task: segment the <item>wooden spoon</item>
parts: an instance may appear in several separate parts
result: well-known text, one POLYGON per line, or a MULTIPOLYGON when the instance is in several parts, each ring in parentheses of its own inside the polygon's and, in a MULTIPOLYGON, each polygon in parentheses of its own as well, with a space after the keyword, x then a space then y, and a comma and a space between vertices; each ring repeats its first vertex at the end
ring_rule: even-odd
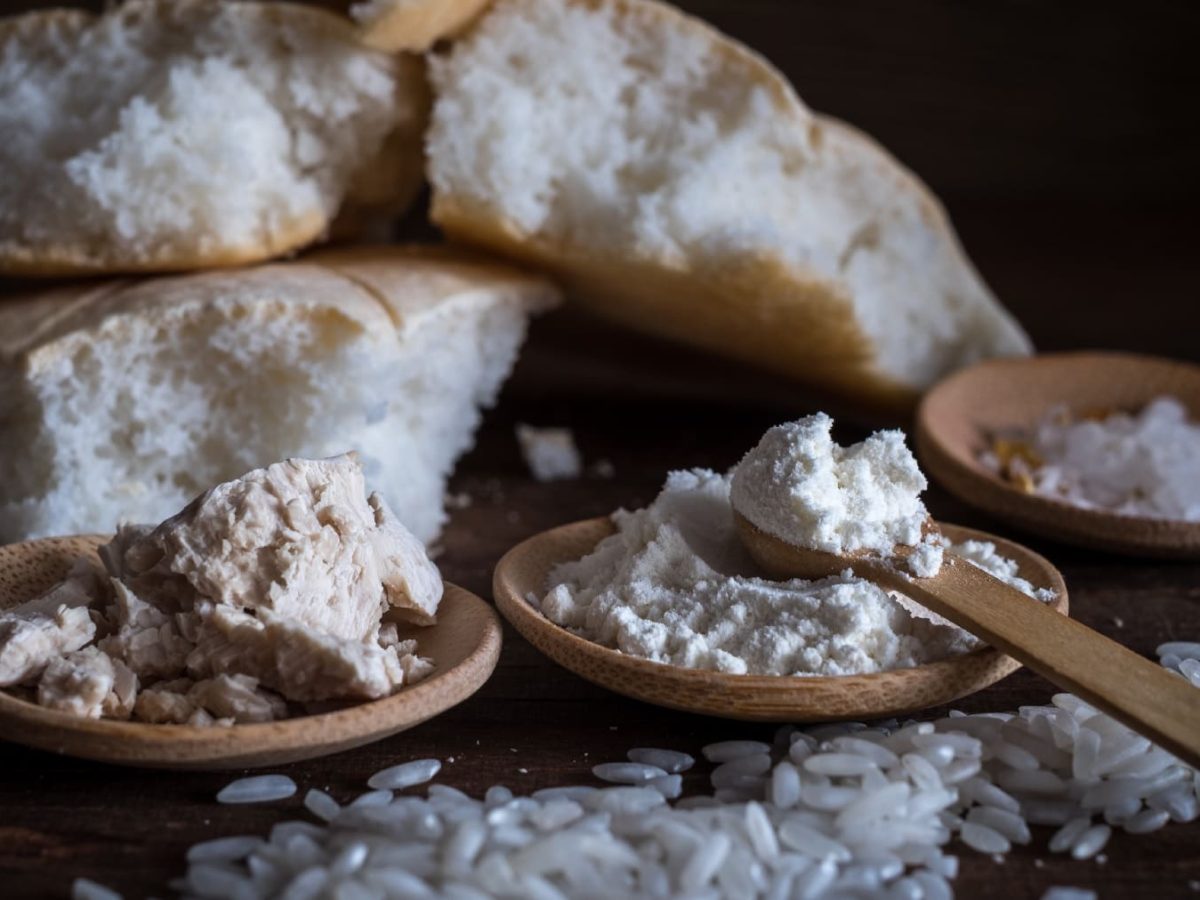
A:
POLYGON ((1186 680, 1000 581, 978 567, 948 553, 939 574, 926 579, 904 575, 904 559, 913 548, 898 546, 891 558, 861 554, 842 555, 796 546, 760 529, 735 510, 736 524, 744 544, 760 566, 781 577, 815 578, 850 569, 860 577, 901 592, 1025 664, 1056 685, 1074 693, 1194 766, 1200 765, 1200 692, 1186 680))
MULTIPOLYGON (((811 676, 736 675, 659 663, 625 654, 579 636, 547 619, 527 598, 541 598, 546 592, 549 573, 555 565, 581 558, 615 530, 610 518, 604 517, 569 524, 535 535, 510 550, 496 567, 492 584, 497 607, 523 637, 558 664, 605 688, 642 701, 679 710, 748 721, 811 722, 872 719, 903 715, 946 703, 980 690, 1020 668, 1016 661, 990 646, 915 667, 861 675, 811 676)), ((1020 545, 974 530, 947 525, 946 533, 953 541, 992 540, 1000 552, 1018 563, 1020 574, 1036 585, 1056 591, 1056 606, 1065 613, 1068 601, 1066 587, 1058 571, 1044 558, 1020 545)))
MULTIPOLYGON (((501 645, 501 625, 491 606, 472 593, 447 582, 436 625, 422 628, 398 623, 402 638, 416 638, 420 655, 433 658, 437 669, 426 679, 378 701, 325 703, 321 711, 263 724, 240 724, 229 727, 201 727, 90 719, 50 710, 0 689, 0 737, 43 750, 106 762, 158 768, 212 770, 276 765, 331 754, 376 741, 417 725, 467 699, 487 681, 497 662, 501 645)), ((38 540, 0 547, 0 609, 30 600, 62 579, 77 556, 91 554, 109 538, 99 536, 73 536, 38 540)))

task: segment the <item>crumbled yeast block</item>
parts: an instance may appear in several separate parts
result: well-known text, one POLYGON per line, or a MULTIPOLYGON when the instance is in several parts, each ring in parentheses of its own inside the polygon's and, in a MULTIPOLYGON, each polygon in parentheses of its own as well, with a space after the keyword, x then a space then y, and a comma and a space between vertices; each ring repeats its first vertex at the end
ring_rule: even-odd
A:
POLYGON ((38 684, 37 697, 39 705, 85 717, 98 718, 102 715, 111 718, 127 719, 133 711, 138 683, 136 675, 122 663, 93 646, 57 657, 47 665, 38 684))
POLYGON ((189 699, 196 705, 217 718, 230 718, 237 722, 266 722, 287 717, 287 703, 277 695, 261 689, 256 678, 242 674, 226 675, 222 674, 196 683, 189 692, 189 699))
POLYGON ((178 679, 168 682, 161 682, 143 690, 137 696, 134 708, 134 717, 139 720, 155 724, 184 724, 196 711, 196 707, 187 694, 193 684, 190 679, 178 679))
POLYGON ((565 428, 538 428, 520 423, 515 430, 524 460, 536 480, 543 482, 579 478, 582 471, 582 459, 575 444, 572 430, 565 428))
POLYGON ((256 617, 222 605, 205 616, 200 642, 189 660, 189 670, 203 672, 247 672, 296 701, 359 697, 376 698, 388 695, 402 685, 416 679, 428 670, 409 652, 402 654, 403 643, 385 647, 378 643, 345 639, 308 629, 294 621, 261 609, 256 617))
POLYGON ((378 495, 367 495, 362 471, 352 454, 325 460, 287 460, 207 491, 176 516, 156 527, 125 526, 98 552, 109 577, 84 566, 51 592, 0 617, 0 685, 37 682, 39 703, 82 716, 133 717, 147 722, 209 724, 270 721, 288 715, 286 702, 381 697, 430 673, 433 664, 417 656, 415 640, 401 640, 395 619, 418 624, 432 624, 442 592, 441 577, 419 541, 397 520, 378 495), (108 600, 103 614, 88 605, 108 600))
POLYGON ((0 686, 10 686, 38 676, 51 662, 64 654, 78 650, 87 644, 95 634, 95 626, 86 607, 61 607, 51 616, 36 614, 26 617, 10 613, 0 613, 0 686))
POLYGON ((82 560, 76 562, 64 580, 42 594, 26 602, 0 611, 0 688, 14 685, 36 678, 50 662, 62 655, 82 648, 94 637, 96 628, 88 609, 98 594, 98 575, 94 567, 82 560))
POLYGON ((211 489, 178 514, 124 548, 122 563, 126 583, 141 596, 164 596, 185 608, 195 595, 239 610, 268 610, 322 633, 357 640, 374 639, 382 613, 390 606, 422 623, 432 622, 441 593, 441 579, 422 546, 392 515, 378 495, 367 496, 361 468, 352 456, 322 460, 290 460, 277 463, 211 489))
POLYGON ((114 632, 97 643, 107 653, 123 661, 143 677, 170 677, 183 669, 194 644, 183 632, 190 623, 190 617, 183 613, 168 613, 140 599, 120 581, 112 579, 115 602, 109 609, 109 619, 114 632))

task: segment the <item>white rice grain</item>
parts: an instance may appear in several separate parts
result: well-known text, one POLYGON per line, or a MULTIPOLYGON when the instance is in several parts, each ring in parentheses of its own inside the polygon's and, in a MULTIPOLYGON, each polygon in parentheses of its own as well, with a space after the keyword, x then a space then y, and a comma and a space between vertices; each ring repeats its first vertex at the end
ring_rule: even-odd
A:
POLYGON ((1096 892, 1086 889, 1070 886, 1052 886, 1043 893, 1040 900, 1097 900, 1096 892))
MULTIPOLYGON (((436 775, 419 771, 437 760, 420 760, 375 773, 370 790, 343 808, 324 791, 308 790, 303 805, 321 822, 283 821, 272 827, 267 841, 249 836, 204 841, 188 852, 188 876, 175 887, 196 897, 364 900, 382 897, 471 900, 497 895, 553 900, 589 896, 814 898, 823 895, 949 900, 959 858, 943 853, 953 839, 1002 863, 1012 844, 1029 844, 1031 823, 1055 825, 1050 850, 1098 860, 1115 824, 1136 835, 1200 817, 1200 774, 1077 698, 1057 694, 1051 706, 1022 708, 1017 714, 952 714, 935 722, 828 725, 801 732, 789 726, 776 731, 773 747, 761 741, 723 741, 703 748, 714 768, 711 794, 678 800, 692 756, 672 750, 634 748, 627 762, 601 763, 592 772, 615 787, 564 786, 517 797, 507 787, 493 786, 480 801, 448 786, 428 785, 425 796, 393 793, 436 775)), ((1176 655, 1178 666, 1200 665, 1200 657, 1176 655)), ((242 793, 257 799, 271 794, 260 787, 242 793)))
POLYGON ((988 826, 972 822, 965 822, 961 828, 960 835, 962 841, 970 847, 982 853, 1007 853, 1010 848, 1010 841, 1001 834, 988 826))
POLYGON ((691 755, 675 750, 655 748, 633 748, 627 755, 630 761, 658 767, 669 774, 675 774, 687 771, 694 766, 695 760, 691 755))
POLYGON ((368 786, 377 790, 399 790, 429 781, 441 771, 441 761, 436 759, 421 759, 386 768, 375 773, 368 779, 368 786))
POLYGON ((798 818, 785 819, 778 831, 779 839, 787 846, 814 858, 821 859, 827 858, 840 862, 849 861, 853 856, 846 846, 818 832, 798 818))
POLYGON ((1073 858, 1078 859, 1085 859, 1096 855, 1106 844, 1111 834, 1111 828, 1107 825, 1095 825, 1088 829, 1072 843, 1070 851, 1073 858))
POLYGON ((889 749, 882 745, 860 737, 846 736, 833 739, 831 745, 834 750, 850 753, 869 759, 877 766, 883 769, 891 768, 898 763, 899 757, 889 749))
POLYGON ((839 812, 835 820, 835 826, 841 830, 853 825, 889 817, 898 817, 911 792, 911 787, 905 782, 894 782, 874 792, 863 792, 839 812))
POLYGON ((1047 848, 1053 853, 1064 852, 1074 845, 1077 839, 1091 827, 1092 821, 1090 816, 1083 815, 1072 819, 1064 824, 1051 838, 1047 848))
POLYGON ((679 798, 682 793, 682 776, 678 774, 671 774, 657 777, 648 782, 647 786, 657 791, 667 800, 673 800, 679 798))
POLYGON ((219 803, 228 804, 256 803, 284 799, 293 795, 297 789, 295 782, 289 777, 281 775, 261 775, 236 780, 227 785, 218 793, 216 798, 219 803))
POLYGON ((1146 809, 1131 817, 1123 823, 1123 827, 1126 832, 1133 834, 1141 834, 1150 833, 1160 829, 1166 825, 1170 818, 1169 813, 1163 810, 1146 809))
POLYGON ((770 861, 777 857, 780 849, 774 827, 759 803, 751 802, 746 805, 744 820, 747 833, 754 851, 761 860, 770 861))
POLYGON ((659 767, 647 764, 631 762, 616 762, 596 765, 592 769, 592 774, 600 780, 612 783, 631 785, 643 784, 657 778, 665 776, 667 772, 659 767))
POLYGON ((958 786, 959 793, 964 800, 973 801, 981 804, 995 807, 1016 813, 1020 812, 1020 804, 1018 800, 995 785, 984 777, 976 777, 966 780, 958 786))
POLYGON ((573 785, 569 786, 547 788, 536 791, 530 796, 541 803, 557 799, 568 799, 576 801, 581 801, 598 792, 600 788, 588 785, 573 785))
POLYGON ((307 792, 304 799, 304 805, 312 814, 327 822, 333 820, 341 810, 340 805, 326 792, 314 788, 307 792))
POLYGON ((986 826, 1001 834, 1010 842, 1023 845, 1030 843, 1031 839, 1031 834, 1025 820, 1018 814, 1011 811, 989 806, 977 806, 968 811, 966 821, 986 826))
POLYGON ((706 886, 711 880, 723 863, 732 845, 730 838, 726 834, 718 832, 707 836, 702 844, 695 851, 684 866, 679 875, 679 885, 684 892, 695 892, 706 886))
POLYGON ((771 769, 772 761, 768 754, 754 754, 741 757, 721 764, 714 770, 713 775, 719 773, 753 775, 763 775, 771 769))
POLYGON ((257 900, 258 893, 249 878, 221 865, 205 862, 190 864, 187 876, 189 893, 196 896, 213 900, 257 900))
POLYGON ((801 763, 805 770, 813 773, 831 776, 858 776, 877 768, 874 762, 867 758, 847 753, 821 753, 810 756, 801 763))
POLYGON ((778 764, 773 771, 771 775, 769 800, 779 809, 789 809, 793 807, 799 802, 801 794, 801 781, 799 772, 794 764, 790 761, 785 761, 778 764))
POLYGON ((73 880, 71 891, 71 900, 123 900, 123 896, 117 892, 95 881, 83 877, 73 880))
POLYGON ((233 836, 206 841, 192 846, 185 855, 188 863, 201 862, 230 862, 243 859, 266 844, 262 838, 254 836, 233 836))
POLYGON ((1156 653, 1160 658, 1173 655, 1182 658, 1200 659, 1200 642, 1170 642, 1159 645, 1156 650, 1156 653))

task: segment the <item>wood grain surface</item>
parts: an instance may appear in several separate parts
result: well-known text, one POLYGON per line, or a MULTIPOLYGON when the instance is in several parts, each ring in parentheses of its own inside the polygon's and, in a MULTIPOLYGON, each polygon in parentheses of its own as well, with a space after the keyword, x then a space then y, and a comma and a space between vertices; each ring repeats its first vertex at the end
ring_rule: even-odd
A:
MULTIPOLYGON (((1044 349, 1121 348, 1200 361, 1200 258, 1195 251, 1200 144, 1190 110, 1195 102, 1194 38, 1200 27, 1200 5, 1179 2, 1034 4, 1024 0, 983 3, 759 0, 690 0, 682 5, 750 43, 783 68, 812 105, 871 131, 943 194, 968 250, 986 278, 1044 349)), ((494 564, 509 547, 543 529, 651 500, 668 467, 732 465, 769 424, 827 404, 784 383, 563 313, 539 322, 517 372, 453 480, 452 491, 470 494, 473 504, 454 513, 438 560, 446 577, 487 598, 494 564), (611 460, 616 475, 544 486, 533 482, 520 462, 512 430, 516 421, 572 426, 588 461, 611 460)), ((341 800, 365 789, 366 776, 387 764, 428 756, 448 759, 439 780, 477 794, 497 781, 521 791, 588 780, 592 763, 621 758, 630 746, 667 746, 694 752, 711 739, 770 736, 772 728, 671 712, 614 695, 558 668, 506 627, 504 651, 494 677, 473 699, 410 732, 336 756, 281 768, 303 786, 327 787, 341 800)), ((94 877, 133 896, 164 895, 189 843, 221 835, 259 833, 301 809, 298 798, 264 806, 221 808, 212 797, 233 774, 151 772, 93 764, 0 743, 0 898, 63 897, 75 875, 94 877)), ((1200 565, 1112 556, 1029 537, 934 489, 928 503, 936 517, 1014 537, 1051 559, 1069 583, 1073 616, 1147 656, 1161 641, 1200 638, 1200 565)), ((956 888, 962 898, 1037 898, 1051 885, 1091 886, 1103 899, 1200 897, 1200 825, 1172 825, 1150 837, 1113 836, 1103 862, 1075 862, 1045 851, 1049 828, 1036 828, 1034 846, 1016 849, 1002 864, 966 850, 956 888)), ((954 706, 971 712, 1047 703, 1052 687, 1024 670, 954 706)), ((702 764, 684 780, 692 791, 706 779, 702 764)), ((0 1, 0 14, 39 4, 0 1)), ((843 427, 839 440, 860 439, 863 431, 843 427)), ((414 218, 407 235, 431 233, 414 218)))

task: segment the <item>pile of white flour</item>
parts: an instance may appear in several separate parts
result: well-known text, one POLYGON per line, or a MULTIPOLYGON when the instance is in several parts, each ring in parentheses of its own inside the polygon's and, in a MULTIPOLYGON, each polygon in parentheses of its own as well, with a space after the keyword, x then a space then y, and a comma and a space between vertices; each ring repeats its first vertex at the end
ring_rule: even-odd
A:
MULTIPOLYGON (((548 619, 588 639, 631 655, 680 666, 739 674, 786 675, 848 675, 914 666, 973 649, 980 643, 965 631, 912 617, 882 589, 849 573, 816 581, 772 581, 762 576, 737 537, 730 502, 730 478, 708 470, 671 472, 661 493, 649 507, 632 512, 621 510, 612 516, 618 531, 583 559, 557 566, 549 575, 548 592, 537 605, 548 619)), ((997 555, 991 543, 971 542, 950 549, 1027 593, 1035 594, 1031 584, 1016 576, 1016 564, 997 555)))
POLYGON ((906 444, 904 434, 897 430, 877 432, 861 443, 841 448, 831 437, 832 419, 824 412, 771 428, 738 465, 732 479, 733 507, 758 528, 789 543, 836 554, 865 551, 890 557, 896 544, 915 546, 907 565, 916 576, 936 576, 943 560, 944 542, 937 534, 926 536, 922 531, 929 517, 920 496, 928 484, 906 444))
POLYGON ((1086 508, 1095 508, 1126 515, 1200 522, 1200 423, 1189 420, 1186 408, 1174 397, 1165 396, 1155 399, 1137 414, 1115 413, 1100 420, 1074 419, 1062 409, 1051 410, 1029 434, 1019 437, 1029 459, 1015 458, 1006 465, 992 451, 983 455, 980 460, 997 472, 1019 477, 1032 492, 1086 508))

